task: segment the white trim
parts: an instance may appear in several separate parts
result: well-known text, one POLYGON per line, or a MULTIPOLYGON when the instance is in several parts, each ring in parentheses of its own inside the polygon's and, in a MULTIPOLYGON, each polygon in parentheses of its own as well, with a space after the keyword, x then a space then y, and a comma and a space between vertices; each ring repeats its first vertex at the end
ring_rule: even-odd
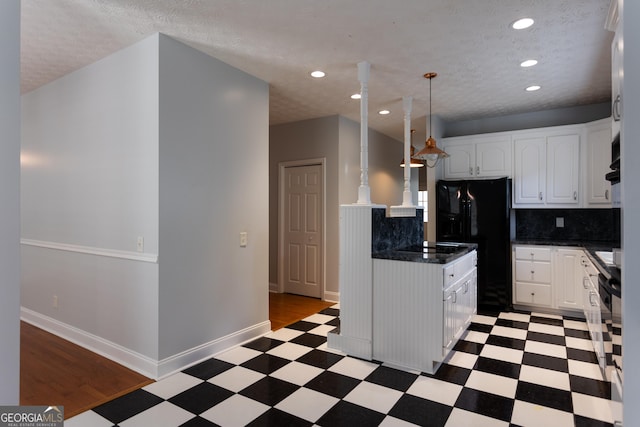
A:
POLYGON ((322 188, 323 210, 322 208, 323 243, 322 280, 320 294, 321 297, 325 294, 327 270, 327 221, 326 182, 327 178, 326 169, 326 158, 320 158, 278 162, 278 261, 277 270, 278 274, 277 293, 284 293, 284 257, 285 253, 284 246, 284 233, 285 227, 284 220, 285 202, 284 198, 285 190, 285 169, 289 167, 320 165, 322 170, 322 188))
POLYGON ((216 355, 254 340, 271 332, 271 322, 267 320, 211 341, 161 360, 157 366, 158 380, 164 378, 210 358, 216 355))
POLYGON ((147 377, 155 379, 157 372, 157 362, 150 358, 134 351, 121 346, 115 343, 72 326, 24 307, 21 307, 21 320, 54 334, 96 353, 123 365, 147 377))
POLYGON ((58 250, 109 257, 152 263, 158 263, 158 254, 148 253, 140 253, 136 252, 84 246, 72 244, 44 241, 31 239, 21 239, 20 243, 23 245, 58 250))
POLYGON ((271 331, 271 321, 265 321, 177 354, 158 361, 121 346, 115 343, 21 306, 21 320, 54 334, 129 368, 147 377, 158 380, 228 350, 265 335, 271 331))
POLYGON ((269 285, 269 292, 274 293, 279 293, 279 287, 278 283, 274 283, 270 282, 269 285))
POLYGON ((323 300, 325 301, 339 303, 339 299, 340 295, 339 292, 325 291, 324 294, 323 300))

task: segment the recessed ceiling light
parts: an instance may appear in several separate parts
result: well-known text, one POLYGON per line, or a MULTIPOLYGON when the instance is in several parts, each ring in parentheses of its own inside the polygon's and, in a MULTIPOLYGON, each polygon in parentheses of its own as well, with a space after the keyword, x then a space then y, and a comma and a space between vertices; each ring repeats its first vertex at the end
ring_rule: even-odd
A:
POLYGON ((384 110, 380 110, 378 113, 381 115, 386 115, 390 114, 390 111, 385 109, 384 110))
POLYGON ((317 70, 312 72, 311 71, 311 76, 315 78, 321 78, 325 76, 325 73, 323 71, 317 70))
POLYGON ((523 61, 520 65, 522 67, 530 67, 535 65, 539 62, 537 60, 533 59, 523 61))
POLYGON ((534 85, 527 87, 525 90, 530 92, 539 90, 540 88, 541 90, 541 86, 537 85, 534 85))
POLYGON ((533 19, 529 18, 523 18, 516 21, 511 24, 512 28, 517 30, 524 29, 525 29, 533 25, 534 21, 533 19))
POLYGON ((355 94, 351 95, 351 99, 361 99, 361 94, 359 93, 353 93, 355 94))

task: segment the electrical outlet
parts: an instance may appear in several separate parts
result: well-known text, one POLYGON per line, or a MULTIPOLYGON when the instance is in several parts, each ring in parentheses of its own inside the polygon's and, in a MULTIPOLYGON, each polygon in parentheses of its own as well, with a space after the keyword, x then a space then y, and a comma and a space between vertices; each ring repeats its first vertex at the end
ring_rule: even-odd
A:
POLYGON ((56 295, 53 296, 52 304, 53 308, 57 309, 58 307, 58 296, 56 295))
POLYGON ((564 217, 556 217, 556 227, 559 228, 563 228, 564 226, 564 217))
POLYGON ((247 246, 248 238, 248 233, 246 232, 241 232, 240 235, 240 247, 245 247, 247 246))
POLYGON ((137 241, 137 252, 144 252, 144 239, 142 236, 138 236, 137 241))

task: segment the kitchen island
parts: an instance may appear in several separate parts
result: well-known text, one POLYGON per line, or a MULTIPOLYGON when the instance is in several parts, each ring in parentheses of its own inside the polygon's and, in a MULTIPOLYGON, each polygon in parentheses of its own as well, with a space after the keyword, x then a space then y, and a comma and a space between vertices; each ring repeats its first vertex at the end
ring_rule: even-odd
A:
POLYGON ((434 373, 466 329, 477 307, 476 297, 477 291, 476 244, 424 242, 423 247, 413 247, 372 253, 373 263, 373 359, 404 368, 413 369, 428 373, 434 373))

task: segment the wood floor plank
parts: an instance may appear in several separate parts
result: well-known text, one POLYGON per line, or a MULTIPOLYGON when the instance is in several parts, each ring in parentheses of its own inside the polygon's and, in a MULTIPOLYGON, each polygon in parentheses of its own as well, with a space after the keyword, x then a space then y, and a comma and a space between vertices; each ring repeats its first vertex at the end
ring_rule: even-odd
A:
MULTIPOLYGON (((151 379, 88 350, 25 322, 21 322, 21 344, 20 405, 64 405, 66 419, 142 387, 153 382, 151 379)), ((269 316, 274 331, 318 312, 335 304, 317 299, 295 295, 269 293, 269 316)))

